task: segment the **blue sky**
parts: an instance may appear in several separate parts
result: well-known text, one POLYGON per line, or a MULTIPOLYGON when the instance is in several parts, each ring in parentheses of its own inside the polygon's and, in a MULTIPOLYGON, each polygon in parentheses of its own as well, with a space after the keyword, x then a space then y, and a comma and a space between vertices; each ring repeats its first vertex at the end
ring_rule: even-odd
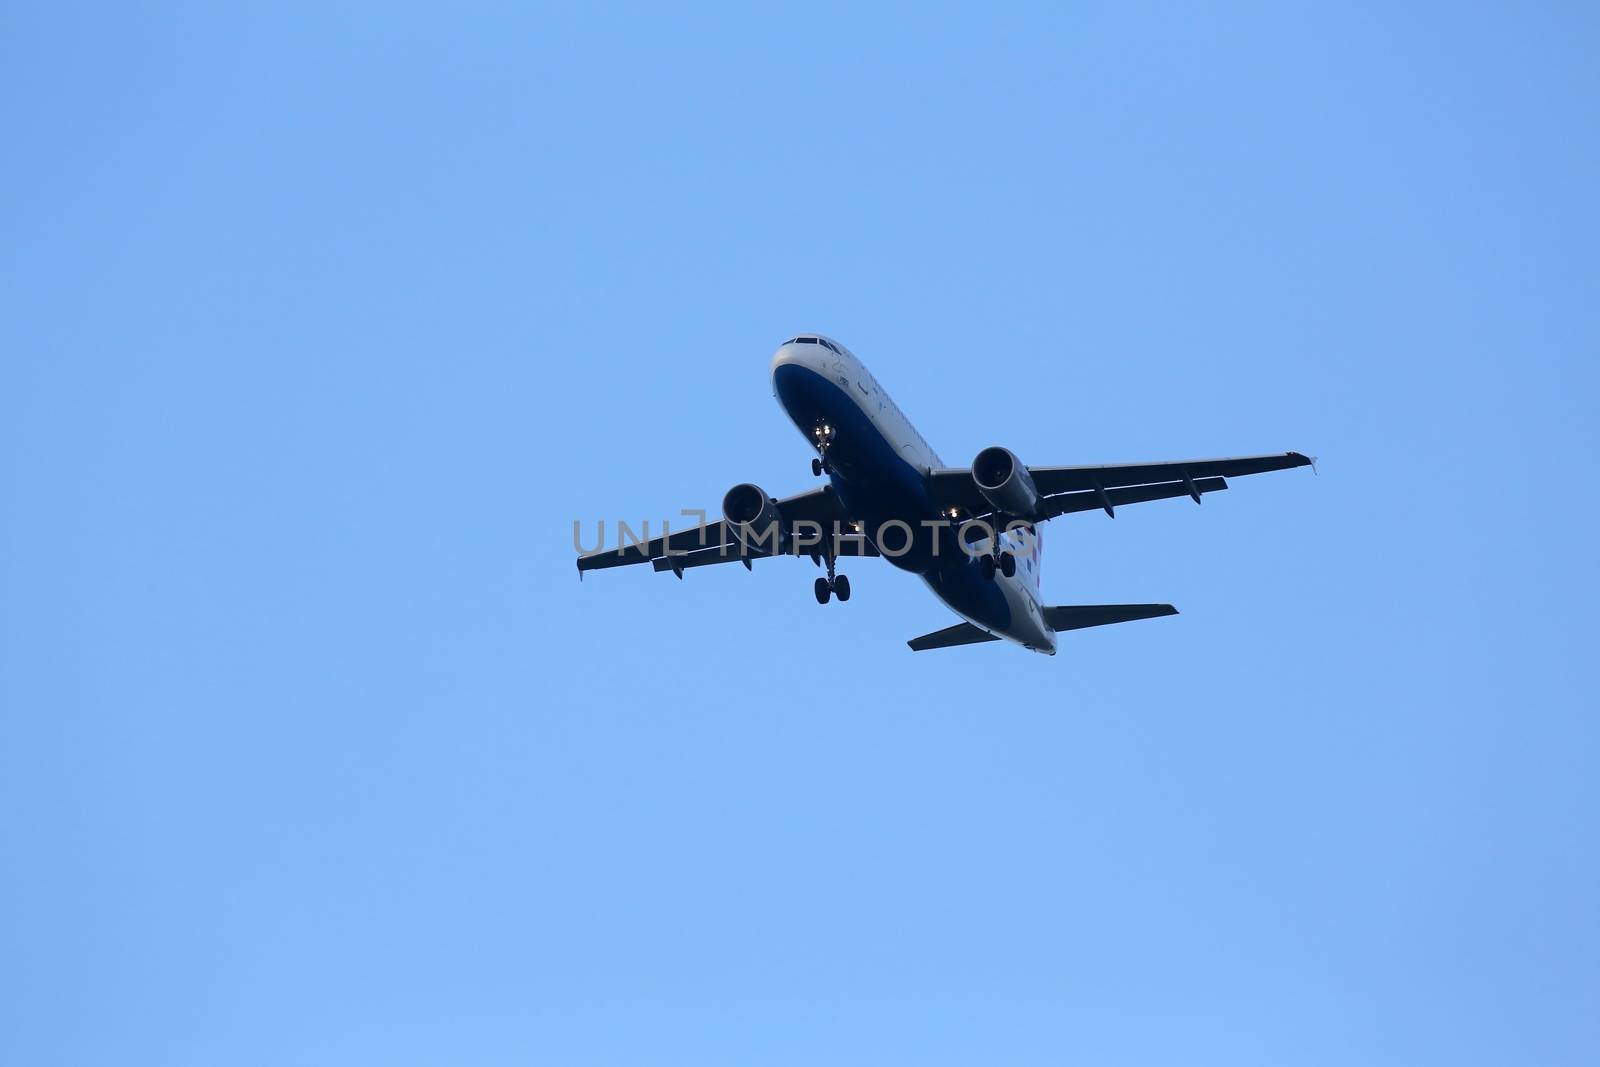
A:
POLYGON ((6 492, 0 616, 0 1025, 9 1062, 36 1064, 662 1063, 1583 1064, 1600 1041, 1600 888, 1592 615, 1600 147, 1597 17, 1584 5, 1123 5, 626 9, 408 5, 112 6, 19 3, 0 10, 0 481, 6 492), (851 564, 852 602, 818 608, 803 561, 671 577, 633 571, 573 577, 572 520, 661 519, 752 479, 777 495, 811 486, 807 447, 769 395, 772 349, 807 328, 850 344, 949 463, 996 442, 1045 465, 1306 450, 1321 468, 1238 480, 1226 495, 1057 519, 1046 532, 1044 591, 1050 603, 1173 601, 1182 616, 1070 635, 1054 660, 995 645, 913 656, 903 641, 954 620, 913 578, 872 560, 851 564))

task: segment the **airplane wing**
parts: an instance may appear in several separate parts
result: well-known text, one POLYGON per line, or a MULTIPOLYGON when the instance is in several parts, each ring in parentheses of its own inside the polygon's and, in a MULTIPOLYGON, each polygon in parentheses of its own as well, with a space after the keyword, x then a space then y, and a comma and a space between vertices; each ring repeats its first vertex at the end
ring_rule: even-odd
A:
MULTIPOLYGON (((1027 468, 1044 502, 1044 514, 1021 518, 1042 519, 1073 511, 1101 508, 1109 512, 1118 504, 1188 495, 1198 500, 1201 493, 1226 488, 1225 478, 1294 468, 1311 464, 1311 458, 1297 452, 1253 456, 1137 464, 1036 467, 1027 468)), ((994 510, 977 489, 970 468, 948 468, 930 472, 930 484, 939 507, 959 507, 976 516, 994 510)))
MULTIPOLYGON (((797 553, 771 551, 769 546, 744 547, 735 541, 718 546, 683 553, 665 554, 651 559, 653 570, 657 572, 671 571, 680 575, 682 571, 708 565, 732 562, 742 562, 749 568, 753 560, 797 553)), ((874 557, 882 554, 864 538, 852 536, 849 528, 842 528, 842 534, 837 542, 837 558, 874 557)), ((825 526, 823 535, 831 540, 833 533, 825 526)))
MULTIPOLYGON (((635 542, 623 537, 621 545, 613 543, 579 556, 577 562, 578 572, 651 562, 655 571, 671 571, 681 577, 684 569, 719 563, 744 562, 777 554, 768 546, 747 547, 738 542, 722 519, 635 542)), ((777 508, 786 533, 792 533, 798 523, 816 523, 831 541, 835 525, 848 522, 830 486, 825 485, 777 501, 777 508)), ((862 556, 879 554, 862 538, 852 536, 851 527, 844 526, 838 543, 840 556, 862 556)))
MULTIPOLYGON (((1042 521, 1065 514, 1149 501, 1191 495, 1189 484, 1184 482, 1168 482, 1104 490, 1104 494, 1093 491, 1066 492, 1044 497, 1041 502, 1040 514, 1034 517, 1035 521, 1042 521)), ((1201 494, 1224 490, 1228 487, 1225 479, 1218 477, 1192 479, 1194 492, 1201 494)))

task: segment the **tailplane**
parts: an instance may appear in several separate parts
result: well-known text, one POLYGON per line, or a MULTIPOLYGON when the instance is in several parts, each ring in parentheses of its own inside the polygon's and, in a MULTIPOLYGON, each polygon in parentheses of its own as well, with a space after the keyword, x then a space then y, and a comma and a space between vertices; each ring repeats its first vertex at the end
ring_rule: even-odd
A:
POLYGON ((970 623, 964 622, 912 639, 907 643, 913 651, 918 651, 1000 640, 997 637, 970 623))
MULTIPOLYGON (((1045 623, 1058 632, 1179 614, 1171 604, 1127 604, 1123 605, 1075 605, 1041 608, 1045 623)), ((964 622, 912 639, 908 643, 913 652, 1000 640, 996 636, 968 622, 964 622)))
POLYGON ((1127 604, 1123 605, 1084 605, 1043 607, 1042 612, 1046 623, 1057 632, 1179 614, 1177 609, 1169 604, 1127 604))

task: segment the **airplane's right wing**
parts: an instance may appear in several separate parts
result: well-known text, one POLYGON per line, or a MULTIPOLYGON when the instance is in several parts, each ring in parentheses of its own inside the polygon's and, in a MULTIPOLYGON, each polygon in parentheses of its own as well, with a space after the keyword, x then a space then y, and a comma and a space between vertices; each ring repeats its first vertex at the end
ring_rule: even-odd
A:
MULTIPOLYGON (((766 546, 746 547, 734 541, 723 545, 681 553, 666 554, 651 559, 653 570, 657 572, 673 571, 681 576, 682 571, 709 565, 733 562, 744 562, 748 569, 752 560, 768 558, 778 555, 794 555, 798 552, 772 552, 766 546)), ((856 536, 843 529, 835 542, 833 532, 824 530, 824 536, 837 547, 837 558, 874 557, 881 555, 864 536, 856 536)))
MULTIPOLYGON (((739 542, 722 519, 649 539, 603 548, 578 556, 577 565, 579 572, 650 562, 656 571, 672 571, 680 577, 685 569, 720 563, 745 562, 778 554, 765 545, 750 547, 739 542)), ((878 555, 865 538, 853 533, 831 487, 824 485, 775 502, 785 543, 793 542, 795 532, 805 532, 805 542, 814 544, 810 537, 819 536, 837 544, 840 557, 878 555), (814 529, 804 529, 798 524, 815 524, 814 529), (835 529, 842 531, 835 541, 835 529)))

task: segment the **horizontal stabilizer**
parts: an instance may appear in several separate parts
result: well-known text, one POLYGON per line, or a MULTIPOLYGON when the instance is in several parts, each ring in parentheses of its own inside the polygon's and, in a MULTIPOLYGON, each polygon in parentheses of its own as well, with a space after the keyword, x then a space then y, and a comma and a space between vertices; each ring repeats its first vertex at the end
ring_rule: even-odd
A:
POLYGON ((964 622, 909 640, 908 645, 914 651, 918 651, 1000 640, 998 638, 970 623, 964 622))
POLYGON ((1057 632, 1178 614, 1177 609, 1169 604, 1128 604, 1124 605, 1085 605, 1044 607, 1042 611, 1046 623, 1057 632))

